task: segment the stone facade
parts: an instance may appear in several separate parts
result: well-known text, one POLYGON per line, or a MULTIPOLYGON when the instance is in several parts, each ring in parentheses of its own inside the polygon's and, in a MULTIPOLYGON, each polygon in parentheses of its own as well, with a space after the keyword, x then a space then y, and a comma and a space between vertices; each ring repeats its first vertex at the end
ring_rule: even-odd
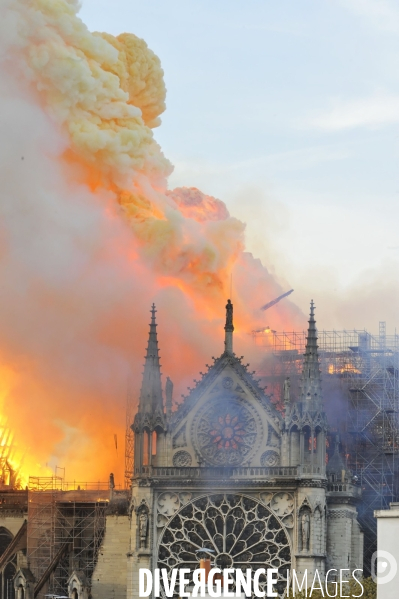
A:
POLYGON ((330 469, 326 473, 326 439, 328 424, 323 405, 313 304, 311 310, 300 397, 291 399, 289 379, 284 384, 284 415, 278 410, 242 361, 233 352, 233 308, 230 301, 226 307, 225 351, 201 377, 176 411, 171 410, 173 386, 169 378, 166 387, 166 403, 163 398, 154 306, 152 312, 148 347, 138 410, 133 426, 135 437, 135 456, 132 496, 131 544, 128 560, 128 599, 138 596, 139 568, 197 568, 196 549, 203 547, 213 550, 215 566, 242 568, 277 567, 279 571, 279 591, 283 594, 288 570, 293 567, 299 573, 307 571, 310 580, 316 568, 322 577, 328 568, 353 568, 362 563, 362 536, 357 521, 356 502, 360 496, 360 491, 338 457, 334 456, 330 469))
POLYGON ((327 536, 327 568, 348 569, 352 570, 363 567, 363 534, 358 523, 356 505, 361 500, 361 488, 355 484, 351 473, 347 470, 339 451, 339 438, 337 437, 334 453, 327 466, 327 536))
MULTIPOLYGON (((15 576, 20 569, 26 567, 26 523, 28 507, 28 493, 25 491, 15 491, 4 485, 0 490, 0 597, 4 597, 11 596, 13 589, 15 576)), ((26 596, 29 599, 28 593, 26 596)))

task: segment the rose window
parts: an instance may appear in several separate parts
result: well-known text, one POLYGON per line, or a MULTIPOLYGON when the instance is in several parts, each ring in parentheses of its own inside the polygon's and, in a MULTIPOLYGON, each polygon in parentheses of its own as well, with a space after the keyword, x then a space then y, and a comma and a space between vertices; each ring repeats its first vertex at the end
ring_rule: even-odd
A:
POLYGON ((197 451, 207 465, 220 466, 238 466, 245 460, 249 460, 257 449, 260 438, 258 431, 257 414, 251 406, 235 399, 214 398, 215 400, 205 405, 194 422, 193 439, 197 451))
POLYGON ((233 416, 228 412, 227 414, 219 416, 215 424, 215 428, 209 433, 213 442, 217 447, 217 449, 227 449, 232 448, 235 450, 239 449, 239 446, 243 444, 245 433, 245 429, 243 425, 239 420, 238 416, 233 416))
MULTIPOLYGON (((169 522, 160 539, 158 551, 158 568, 165 568, 171 573, 172 569, 188 568, 192 571, 199 567, 196 550, 206 547, 214 551, 214 562, 216 567, 240 569, 245 572, 248 567, 254 570, 261 568, 278 568, 278 581, 276 590, 282 595, 286 586, 287 572, 290 568, 291 556, 290 547, 287 533, 280 521, 269 509, 258 500, 240 495, 221 494, 198 498, 185 505, 169 522)), ((266 577, 261 577, 259 586, 265 590, 266 586, 266 577)))

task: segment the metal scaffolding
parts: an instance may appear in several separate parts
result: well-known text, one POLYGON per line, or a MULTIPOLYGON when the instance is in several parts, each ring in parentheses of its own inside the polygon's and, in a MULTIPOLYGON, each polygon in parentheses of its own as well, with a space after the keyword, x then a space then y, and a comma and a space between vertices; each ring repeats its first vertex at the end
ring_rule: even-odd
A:
POLYGON ((134 434, 131 427, 134 420, 136 405, 135 407, 134 397, 130 383, 129 381, 126 399, 125 443, 125 489, 130 489, 132 483, 134 455, 134 434))
MULTIPOLYGON (((399 334, 387 335, 385 323, 381 321, 378 335, 372 335, 365 330, 341 331, 318 331, 319 352, 326 409, 329 416, 332 434, 340 432, 341 446, 350 470, 362 481, 363 497, 359 510, 359 517, 365 536, 365 550, 364 571, 369 572, 371 557, 376 548, 376 526, 373 510, 388 508, 390 501, 399 501, 399 334)), ((307 332, 280 333, 268 329, 254 333, 254 342, 264 352, 259 372, 277 404, 281 405, 282 387, 285 377, 291 377, 292 398, 298 397, 299 383, 307 332)))
POLYGON ((28 502, 28 544, 27 551, 30 568, 36 580, 35 597, 42 599, 48 593, 65 595, 68 579, 74 570, 83 572, 90 581, 94 571, 105 528, 105 511, 109 501, 109 492, 108 483, 79 483, 67 484, 60 477, 42 478, 31 477, 29 481, 28 502))

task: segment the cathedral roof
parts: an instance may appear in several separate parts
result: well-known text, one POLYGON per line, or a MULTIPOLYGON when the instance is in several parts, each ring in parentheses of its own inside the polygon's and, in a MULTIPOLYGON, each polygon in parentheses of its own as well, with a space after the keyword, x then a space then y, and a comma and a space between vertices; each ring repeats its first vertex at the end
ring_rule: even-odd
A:
POLYGON ((213 358, 214 362, 211 366, 207 366, 207 373, 200 373, 202 379, 198 380, 194 380, 195 385, 194 389, 189 387, 189 394, 185 396, 183 402, 173 414, 172 421, 172 427, 177 426, 194 407, 202 396, 207 392, 209 388, 222 374, 224 370, 229 369, 233 370, 240 382, 235 391, 246 391, 259 402, 274 421, 282 421, 281 415, 276 409, 271 401, 270 396, 266 395, 264 388, 259 385, 260 381, 254 377, 255 373, 248 370, 249 364, 242 364, 243 357, 237 357, 232 350, 232 336, 234 329, 232 318, 232 305, 229 299, 226 307, 225 344, 225 350, 221 356, 217 358, 213 358))

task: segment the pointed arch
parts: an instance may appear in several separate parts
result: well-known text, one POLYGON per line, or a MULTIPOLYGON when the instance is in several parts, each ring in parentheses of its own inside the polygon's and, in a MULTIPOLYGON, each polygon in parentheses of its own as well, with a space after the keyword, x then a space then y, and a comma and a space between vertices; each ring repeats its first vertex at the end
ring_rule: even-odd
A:
POLYGON ((14 536, 8 529, 4 527, 0 527, 0 556, 2 555, 7 548, 11 542, 13 540, 14 536))
POLYGON ((3 579, 3 596, 8 599, 15 599, 14 579, 16 574, 16 567, 13 562, 9 562, 5 568, 2 575, 3 579))

